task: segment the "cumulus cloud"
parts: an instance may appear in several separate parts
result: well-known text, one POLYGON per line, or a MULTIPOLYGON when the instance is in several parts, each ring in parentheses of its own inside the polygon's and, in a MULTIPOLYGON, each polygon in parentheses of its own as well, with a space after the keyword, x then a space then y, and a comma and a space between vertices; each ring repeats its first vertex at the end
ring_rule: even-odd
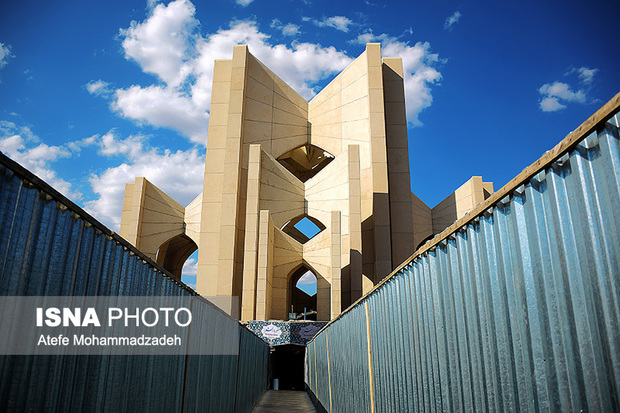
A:
POLYGON ((5 43, 0 43, 0 70, 8 64, 8 60, 13 56, 11 53, 11 47, 8 45, 3 44, 5 43))
POLYGON ((0 121, 0 151, 29 170, 69 198, 75 200, 81 199, 82 195, 79 191, 73 189, 71 184, 58 176, 51 166, 52 163, 63 158, 68 158, 72 156, 72 152, 69 145, 55 146, 51 146, 44 143, 40 143, 40 139, 27 127, 23 126, 17 126, 14 122, 0 121))
POLYGON ((421 111, 432 104, 431 88, 440 82, 442 77, 437 67, 445 62, 436 53, 432 53, 430 44, 426 42, 419 42, 412 46, 396 37, 385 34, 375 35, 371 32, 358 35, 355 42, 362 44, 369 42, 382 42, 382 55, 389 57, 401 57, 403 62, 404 83, 407 119, 414 125, 422 125, 418 116, 421 111))
POLYGON ((457 11, 447 18, 444 24, 444 30, 452 30, 453 26, 460 20, 461 16, 461 15, 460 11, 457 11))
POLYGON ((294 36, 300 33, 299 26, 292 23, 289 23, 285 25, 278 19, 273 19, 270 26, 272 28, 274 28, 282 32, 283 35, 288 36, 294 36))
POLYGON ((149 147, 144 136, 130 136, 123 139, 118 137, 116 131, 112 130, 97 139, 100 155, 111 157, 121 156, 125 161, 119 165, 109 168, 99 174, 92 174, 88 180, 97 198, 84 203, 85 209, 114 230, 118 231, 120 227, 120 212, 122 208, 125 185, 128 181, 128 177, 145 177, 182 205, 188 205, 202 190, 204 166, 204 155, 196 147, 185 151, 180 150, 175 152, 149 147))
POLYGON ((558 98, 568 102, 573 102, 584 103, 586 99, 585 91, 581 90, 573 91, 568 84, 556 81, 556 82, 549 84, 549 83, 544 85, 539 88, 539 92, 540 94, 558 98))
MULTIPOLYGON (((135 85, 117 90, 111 95, 103 95, 109 86, 104 80, 91 81, 87 86, 89 92, 111 98, 111 108, 124 117, 142 124, 175 129, 195 143, 205 144, 210 103, 214 60, 232 57, 233 45, 244 43, 249 45, 250 51, 267 65, 277 70, 277 74, 308 100, 316 94, 314 83, 343 69, 353 60, 333 47, 324 48, 319 45, 310 43, 295 43, 290 46, 270 43, 268 35, 259 31, 254 21, 233 21, 229 27, 205 36, 198 32, 201 23, 195 18, 195 6, 188 0, 176 0, 167 5, 159 4, 154 6, 144 21, 131 23, 130 27, 120 31, 126 58, 136 62, 144 72, 155 75, 160 82, 147 86, 135 85)), ((276 19, 271 23, 286 35, 298 34, 298 26, 291 24, 284 25, 276 19)), ((334 24, 345 27, 347 23, 335 19, 334 24)))
POLYGON ((558 99, 557 97, 545 97, 547 98, 543 98, 540 102, 540 108, 545 112, 551 112, 561 110, 567 107, 566 106, 566 105, 561 104, 558 99))
POLYGON ((144 72, 156 75, 169 86, 176 86, 181 84, 191 71, 191 65, 188 61, 191 57, 189 51, 198 21, 194 18, 195 8, 193 4, 187 0, 177 0, 166 5, 157 4, 151 12, 147 20, 141 23, 133 21, 128 29, 121 29, 120 33, 123 38, 122 45, 125 52, 125 57, 138 63, 144 72))
POLYGON ((254 0, 235 0, 237 4, 243 6, 241 7, 246 7, 254 0))
POLYGON ((115 100, 112 105, 113 109, 119 111, 124 117, 135 120, 141 123, 146 123, 158 127, 167 127, 178 131, 195 143, 205 144, 208 119, 208 114, 206 110, 206 103, 199 104, 183 93, 170 87, 156 86, 142 87, 134 85, 126 89, 118 89, 115 94, 115 100))
POLYGON ((322 20, 318 20, 305 17, 304 16, 303 21, 309 21, 319 27, 331 27, 341 31, 346 32, 345 33, 349 31, 349 26, 354 23, 348 18, 344 16, 333 16, 331 17, 323 18, 322 20))
POLYGON ((116 156, 120 155, 130 159, 138 159, 143 152, 143 145, 146 138, 142 135, 138 135, 130 136, 124 140, 120 140, 116 137, 114 129, 103 136, 96 141, 100 148, 98 153, 105 156, 116 156))

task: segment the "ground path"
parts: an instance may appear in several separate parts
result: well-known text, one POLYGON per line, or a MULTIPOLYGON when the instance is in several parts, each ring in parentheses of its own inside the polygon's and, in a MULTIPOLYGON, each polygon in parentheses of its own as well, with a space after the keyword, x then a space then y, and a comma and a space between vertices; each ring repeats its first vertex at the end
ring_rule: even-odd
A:
POLYGON ((252 413, 275 413, 279 412, 288 413, 317 413, 307 393, 303 391, 279 390, 267 390, 259 402, 252 411, 252 413))

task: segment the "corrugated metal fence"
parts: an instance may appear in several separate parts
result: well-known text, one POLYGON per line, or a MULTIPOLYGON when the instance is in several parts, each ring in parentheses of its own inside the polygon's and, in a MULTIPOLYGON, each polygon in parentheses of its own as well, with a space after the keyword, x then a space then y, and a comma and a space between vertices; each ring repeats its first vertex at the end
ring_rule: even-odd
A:
POLYGON ((328 412, 491 411, 620 411, 620 203, 619 94, 583 125, 468 216, 438 236, 389 277, 320 332, 308 345, 305 383, 328 412))
MULTIPOLYGON (((263 341, 204 299, 196 299, 193 325, 200 325, 200 331, 193 330, 192 334, 202 334, 205 342, 239 340, 239 355, 133 356, 0 356, 0 411, 114 411, 178 412, 182 411, 249 412, 267 388, 269 348, 263 341), (221 331, 234 331, 232 337, 222 337, 221 331)), ((196 296, 195 292, 176 280, 117 235, 113 233, 35 176, 0 154, 0 296, 86 296, 99 295, 138 296, 196 296)))

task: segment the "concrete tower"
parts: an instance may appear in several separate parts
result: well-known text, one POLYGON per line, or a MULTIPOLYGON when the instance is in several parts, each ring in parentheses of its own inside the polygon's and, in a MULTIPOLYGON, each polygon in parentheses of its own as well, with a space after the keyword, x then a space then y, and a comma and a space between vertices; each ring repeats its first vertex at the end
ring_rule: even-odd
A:
POLYGON ((413 253, 419 243, 444 228, 491 193, 493 187, 476 176, 439 205, 438 220, 433 221, 433 211, 411 193, 402 62, 400 58, 382 58, 380 44, 368 43, 365 51, 316 96, 309 103, 251 54, 245 45, 235 46, 232 60, 215 60, 203 193, 184 208, 142 177, 127 185, 120 234, 179 277, 184 260, 198 247, 197 291, 207 297, 240 297, 241 319, 287 319, 288 313, 314 309, 318 320, 328 320, 336 316, 413 253), (317 279, 317 294, 311 297, 296 288, 297 280, 311 272, 317 279))

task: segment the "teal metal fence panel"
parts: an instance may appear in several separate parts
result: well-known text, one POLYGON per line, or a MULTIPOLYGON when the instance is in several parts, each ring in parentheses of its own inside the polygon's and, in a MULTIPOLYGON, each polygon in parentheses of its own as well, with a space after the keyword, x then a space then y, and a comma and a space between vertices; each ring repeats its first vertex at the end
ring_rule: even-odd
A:
MULTIPOLYGON (((223 341, 239 349, 238 355, 224 355, 58 356, 0 356, 0 411, 125 411, 174 412, 181 411, 250 412, 267 388, 269 346, 205 299, 197 298, 194 302, 192 333, 204 336, 200 345, 213 346, 223 341)), ((187 287, 45 183, 0 153, 0 296, 198 296, 195 292, 187 287)))
POLYGON ((466 411, 620 411, 620 147, 618 103, 612 111, 566 149, 531 173, 519 175, 527 177, 451 230, 446 231, 373 290, 327 326, 308 345, 306 383, 324 409, 331 412, 466 411), (370 341, 359 337, 368 330, 370 341))

